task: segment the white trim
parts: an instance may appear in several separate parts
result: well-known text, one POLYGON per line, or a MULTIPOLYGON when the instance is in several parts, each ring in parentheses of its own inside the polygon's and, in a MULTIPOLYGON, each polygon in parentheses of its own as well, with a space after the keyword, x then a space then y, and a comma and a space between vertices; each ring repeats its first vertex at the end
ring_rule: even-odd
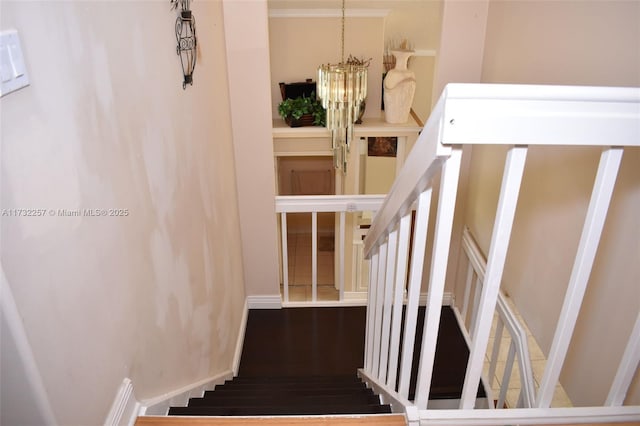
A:
MULTIPOLYGON (((383 136, 414 137, 418 135, 424 126, 417 123, 414 118, 410 116, 407 123, 394 124, 386 123, 384 117, 384 113, 377 117, 365 117, 362 124, 354 126, 354 138, 359 139, 360 137, 375 136, 383 136)), ((305 138, 327 138, 331 136, 330 131, 325 127, 315 126, 297 127, 293 128, 288 126, 282 118, 277 118, 272 121, 272 134, 274 139, 305 138)), ((330 141, 325 140, 318 148, 317 144, 315 149, 320 149, 327 152, 331 155, 330 141)), ((276 147, 276 155, 282 155, 280 150, 276 147)), ((309 155, 307 150, 304 155, 309 155)))
POLYGON ((533 408, 490 410, 421 410, 420 415, 421 425, 438 426, 493 426, 514 425, 571 424, 586 423, 593 424, 600 423, 637 422, 640 417, 640 406, 624 406, 622 407, 583 407, 561 408, 533 408))
MULTIPOLYGON (((338 18, 342 17, 342 13, 341 9, 271 9, 269 12, 269 18, 338 18)), ((384 18, 390 13, 390 9, 345 9, 345 17, 358 18, 384 18)))
POLYGON ((377 211, 382 205, 386 195, 303 195, 301 196, 276 196, 275 201, 276 213, 285 212, 346 212, 369 211, 377 211))
POLYGON ((461 409, 473 408, 476 399, 477 387, 481 377, 493 318, 499 293, 519 193, 528 149, 522 146, 514 146, 508 150, 494 223, 484 279, 481 290, 482 291, 473 328, 470 332, 472 339, 461 400, 461 409))
POLYGON ((365 382, 367 386, 380 396, 382 402, 391 406, 393 413, 403 413, 408 408, 414 406, 409 400, 394 392, 393 393, 389 392, 389 388, 385 386, 375 377, 369 374, 363 369, 358 369, 357 374, 359 378, 365 382))
POLYGON ((344 301, 316 301, 314 302, 310 301, 288 302, 283 302, 282 305, 283 308, 291 308, 314 307, 347 307, 366 306, 368 301, 359 299, 349 300, 345 299, 344 301))
MULTIPOLYGON (((449 292, 443 292, 442 306, 453 306, 454 304, 454 297, 453 293, 449 292)), ((428 293, 420 293, 419 300, 419 305, 422 306, 426 306, 428 298, 428 293)), ((406 305, 406 301, 405 299, 405 303, 406 305)))
POLYGON ((185 386, 176 390, 169 392, 159 396, 142 401, 138 414, 140 416, 154 416, 158 415, 162 416, 167 415, 168 411, 171 406, 186 406, 190 397, 202 397, 204 391, 213 389, 216 385, 225 383, 225 381, 233 378, 233 372, 229 370, 219 374, 185 386))
POLYGON ((248 301, 249 300, 245 299, 242 316, 238 332, 238 335, 235 347, 232 370, 234 377, 238 374, 240 364, 244 341, 246 328, 248 317, 248 301))
POLYGON ((389 364, 386 385, 392 389, 396 389, 400 343, 404 290, 407 277, 408 265, 408 256, 410 240, 411 214, 402 217, 399 224, 399 230, 397 260, 395 275, 393 301, 391 332, 389 354, 389 364))
POLYGON ((280 215, 281 227, 281 257, 280 266, 282 271, 283 293, 283 298, 286 303, 289 299, 289 270, 288 266, 289 264, 287 230, 288 232, 287 221, 287 213, 283 211, 280 215), (283 267, 286 265, 287 267, 283 267))
POLYGON ((247 303, 248 309, 280 309, 283 305, 280 294, 276 295, 263 295, 247 296, 247 303))
POLYGON ((136 400, 133 389, 133 384, 129 378, 125 378, 119 388, 117 392, 109 412, 103 426, 133 426, 136 420, 140 409, 141 404, 136 400))
POLYGON ((446 104, 441 118, 444 124, 440 140, 442 144, 511 144, 534 145, 584 145, 601 146, 604 142, 615 146, 640 146, 640 127, 638 123, 640 116, 640 88, 526 85, 496 84, 456 84, 447 84, 441 99, 446 104))
POLYGON ((565 360, 589 280, 614 188, 624 149, 620 147, 603 148, 591 197, 577 251, 559 318, 557 324, 544 372, 539 384, 536 406, 541 407, 549 407, 565 360))
MULTIPOLYGON (((421 409, 427 408, 435 359, 436 346, 445 287, 456 201, 462 154, 462 149, 458 147, 453 149, 451 155, 445 162, 442 169, 439 193, 439 198, 436 215, 428 287, 428 296, 423 327, 423 333, 419 359, 414 405, 421 409)), ((416 252, 417 260, 424 261, 424 254, 416 252)), ((420 220, 418 215, 415 220, 420 220)))
POLYGON ((368 291, 345 291, 344 294, 344 301, 357 301, 361 302, 365 305, 366 305, 368 296, 368 291))
POLYGON ((274 151, 274 158, 281 157, 288 157, 311 156, 319 156, 328 157, 332 156, 332 151, 274 151))
MULTIPOLYGON (((312 251, 311 260, 312 261, 311 270, 311 276, 312 284, 311 282, 312 292, 312 301, 317 301, 317 275, 318 270, 317 265, 318 240, 317 223, 317 211, 312 211, 311 213, 312 225, 311 223, 312 239, 311 247, 312 251)), ((283 264, 283 268, 285 267, 283 264)), ((286 267, 288 268, 288 264, 286 267)))
POLYGON ((410 212, 419 194, 430 189, 432 178, 440 173, 443 161, 451 154, 451 147, 447 147, 439 143, 443 124, 442 119, 446 98, 442 97, 435 106, 423 130, 415 143, 382 206, 378 211, 364 241, 364 248, 365 258, 369 258, 371 253, 380 245, 388 233, 396 224, 400 218, 410 212))
POLYGON ((639 312, 624 353, 605 404, 613 406, 622 406, 634 375, 634 372, 640 364, 640 312, 639 312))
MULTIPOLYGON (((352 306, 367 306, 367 292, 361 291, 345 291, 343 301, 319 301, 313 302, 309 301, 287 302, 282 301, 281 306, 284 307, 329 307, 352 306)), ((443 296, 442 306, 454 306, 454 295, 450 292, 445 292, 443 296)), ((419 299, 419 306, 426 306, 427 297, 427 293, 421 293, 419 299)), ((403 304, 407 302, 405 297, 403 304)))
POLYGON ((340 212, 339 219, 338 246, 339 253, 338 264, 338 271, 339 293, 339 300, 341 301, 345 299, 345 245, 346 212, 340 212))
POLYGON ((386 276, 385 280, 382 319, 382 332, 380 358, 378 377, 383 383, 387 383, 389 356, 389 348, 391 333, 391 324, 392 306, 394 291, 394 283, 397 255, 399 230, 397 228, 389 235, 388 240, 386 276))
MULTIPOLYGON (((418 195, 418 200, 413 237, 412 258, 410 262, 405 319, 403 335, 398 383, 398 392, 403 398, 408 398, 417 324, 417 318, 424 263, 424 259, 428 232, 428 223, 433 189, 429 187, 418 195)), ((367 245, 368 234, 365 240, 365 248, 367 245)), ((377 219, 370 230, 375 226, 377 219)))
MULTIPOLYGON (((428 399, 427 409, 432 410, 436 409, 437 410, 457 409, 459 407, 461 400, 459 399, 428 399)), ((475 409, 485 409, 490 406, 489 403, 489 399, 485 397, 481 398, 477 398, 476 401, 475 409)))
POLYGON ((53 410, 30 344, 19 311, 3 268, 0 263, 1 278, 0 281, 0 310, 9 331, 14 342, 21 361, 26 374, 25 379, 29 388, 32 393, 33 403, 33 410, 37 410, 42 419, 48 424, 57 424, 53 410))

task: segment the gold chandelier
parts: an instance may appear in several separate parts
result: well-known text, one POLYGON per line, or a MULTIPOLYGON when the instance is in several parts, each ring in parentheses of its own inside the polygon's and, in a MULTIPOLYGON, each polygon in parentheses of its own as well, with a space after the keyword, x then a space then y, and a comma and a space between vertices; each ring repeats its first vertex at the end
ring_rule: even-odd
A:
POLYGON ((359 115, 367 94, 367 67, 363 65, 348 63, 344 60, 345 5, 345 0, 342 0, 341 62, 337 64, 323 64, 318 68, 317 95, 327 112, 326 121, 326 127, 332 132, 332 147, 335 169, 341 169, 346 175, 347 165, 347 157, 350 143, 353 139, 353 126, 359 115))

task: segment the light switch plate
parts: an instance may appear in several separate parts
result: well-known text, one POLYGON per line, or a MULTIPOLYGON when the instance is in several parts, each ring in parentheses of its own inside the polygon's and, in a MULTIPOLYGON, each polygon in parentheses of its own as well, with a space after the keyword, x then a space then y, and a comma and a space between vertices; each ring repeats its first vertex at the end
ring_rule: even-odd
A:
POLYGON ((18 35, 17 30, 8 30, 0 33, 0 71, 1 79, 0 96, 4 96, 7 94, 29 85, 29 81, 20 42, 18 35))

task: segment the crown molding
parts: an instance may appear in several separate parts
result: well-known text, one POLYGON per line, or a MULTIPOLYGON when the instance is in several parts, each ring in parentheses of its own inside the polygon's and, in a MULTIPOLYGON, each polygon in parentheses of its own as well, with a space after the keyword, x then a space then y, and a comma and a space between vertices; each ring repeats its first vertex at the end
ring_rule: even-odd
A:
MULTIPOLYGON (((343 15, 340 9, 271 9, 269 12, 269 18, 339 18, 343 15)), ((384 18, 390 13, 390 9, 345 9, 345 17, 356 18, 384 18)))

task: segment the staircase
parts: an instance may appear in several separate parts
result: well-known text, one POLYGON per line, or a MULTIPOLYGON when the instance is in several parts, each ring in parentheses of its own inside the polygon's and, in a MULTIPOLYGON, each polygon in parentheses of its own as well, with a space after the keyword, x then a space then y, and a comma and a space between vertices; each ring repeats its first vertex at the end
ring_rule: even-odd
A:
POLYGON ((191 398, 187 407, 171 407, 168 414, 184 416, 268 416, 299 415, 382 414, 391 413, 391 407, 380 403, 380 398, 357 377, 353 376, 315 376, 293 377, 238 377, 219 386, 212 391, 206 391, 202 398, 191 398))
MULTIPOLYGON (((190 398, 186 406, 169 408, 168 416, 205 416, 234 417, 255 416, 368 415, 393 413, 390 405, 380 403, 382 399, 355 374, 362 364, 363 342, 366 312, 363 307, 325 308, 299 308, 275 310, 250 310, 239 375, 196 398, 190 398)), ((457 404, 460 398, 469 351, 451 308, 443 306, 435 362, 436 366, 430 398, 435 407, 447 407, 457 404)), ((415 391, 425 309, 420 306, 417 318, 417 329, 409 394, 411 400, 415 391)), ((480 385, 477 398, 485 398, 484 390, 480 385)))

